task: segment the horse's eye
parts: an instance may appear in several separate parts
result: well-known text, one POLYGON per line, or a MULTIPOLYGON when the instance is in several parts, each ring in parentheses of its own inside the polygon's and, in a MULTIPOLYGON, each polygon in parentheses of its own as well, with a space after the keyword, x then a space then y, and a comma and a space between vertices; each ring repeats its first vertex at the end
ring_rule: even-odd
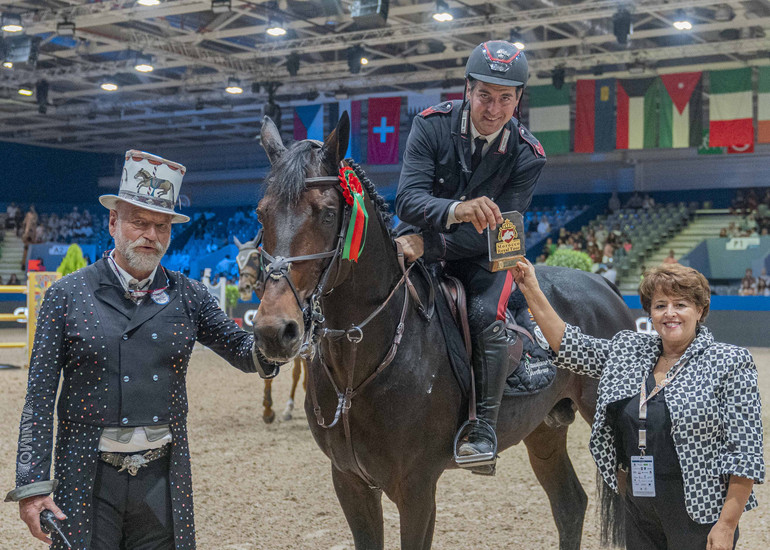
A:
POLYGON ((323 213, 322 218, 322 223, 327 224, 329 224, 334 223, 333 222, 336 217, 336 212, 332 210, 327 210, 323 213))

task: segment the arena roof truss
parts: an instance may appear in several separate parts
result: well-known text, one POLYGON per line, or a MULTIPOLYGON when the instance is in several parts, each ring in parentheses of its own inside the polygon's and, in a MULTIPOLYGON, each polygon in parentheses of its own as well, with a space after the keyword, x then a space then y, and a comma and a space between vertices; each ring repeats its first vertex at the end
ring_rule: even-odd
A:
MULTIPOLYGON (((1 13, 20 14, 26 35, 33 38, 33 59, 0 69, 0 141, 112 153, 124 146, 145 145, 194 146, 243 142, 254 138, 269 98, 282 107, 285 129, 291 127, 291 105, 384 93, 418 92, 428 89, 461 89, 466 56, 475 45, 487 39, 518 37, 524 42, 531 69, 530 84, 550 83, 555 70, 562 72, 567 82, 580 78, 648 76, 674 72, 721 69, 770 64, 770 0, 620 0, 447 0, 453 21, 434 22, 435 1, 390 0, 387 18, 352 18, 350 0, 312 0, 230 1, 230 8, 212 12, 212 0, 163 0, 156 6, 142 6, 131 0, 83 3, 78 0, 2 0, 1 13), (633 29, 623 45, 612 22, 621 9, 628 13, 633 29), (352 74, 349 60, 351 50, 370 61, 352 74), (138 57, 148 57, 155 70, 142 74, 133 69, 138 57), (279 21, 287 33, 274 39, 265 32, 279 21), (672 22, 685 17, 693 24, 691 31, 676 30, 672 22), (224 91, 233 78, 244 91, 234 96, 224 91), (108 81, 119 87, 110 93, 99 86, 108 81), (25 85, 35 93, 27 98, 17 93, 25 85), (294 77, 288 70, 299 61, 294 77)), ((4 33, 3 44, 11 43, 19 33, 4 33)))

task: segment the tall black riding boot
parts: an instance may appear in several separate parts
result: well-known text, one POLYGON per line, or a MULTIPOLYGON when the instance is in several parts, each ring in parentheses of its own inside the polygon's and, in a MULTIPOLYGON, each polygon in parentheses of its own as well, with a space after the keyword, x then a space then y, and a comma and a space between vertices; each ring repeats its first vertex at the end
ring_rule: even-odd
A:
MULTIPOLYGON (((495 430, 504 389, 510 366, 508 339, 503 321, 496 321, 481 332, 475 339, 472 356, 472 364, 475 380, 477 417, 495 430)), ((462 465, 468 467, 494 463, 496 450, 492 436, 487 427, 482 424, 471 429, 467 441, 460 446, 457 454, 461 457, 468 457, 462 465), (480 461, 473 461, 473 455, 478 455, 480 461)))

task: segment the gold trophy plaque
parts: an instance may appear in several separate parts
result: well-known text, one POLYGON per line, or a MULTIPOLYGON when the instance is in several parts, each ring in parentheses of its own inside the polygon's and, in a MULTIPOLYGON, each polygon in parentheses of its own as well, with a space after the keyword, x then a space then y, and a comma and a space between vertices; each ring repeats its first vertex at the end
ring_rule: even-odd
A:
POLYGON ((525 253, 525 243, 523 217, 518 211, 501 213, 504 221, 494 230, 487 230, 488 238, 490 269, 493 272, 512 269, 517 262, 523 260, 525 253))

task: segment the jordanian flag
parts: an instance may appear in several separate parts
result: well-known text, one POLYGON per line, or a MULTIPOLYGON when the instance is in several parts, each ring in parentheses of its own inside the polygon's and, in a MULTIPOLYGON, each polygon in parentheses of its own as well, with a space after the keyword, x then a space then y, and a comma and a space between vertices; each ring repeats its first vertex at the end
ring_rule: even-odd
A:
POLYGON ((752 91, 752 68, 736 69, 710 72, 710 146, 746 145, 754 142, 752 91))
POLYGON ((770 67, 759 67, 758 94, 758 143, 770 143, 770 67))
POLYGON ((701 72, 666 74, 660 77, 665 90, 661 95, 660 112, 660 128, 659 147, 667 148, 700 147, 702 143, 703 132, 702 121, 703 117, 702 104, 702 97, 701 72))
POLYGON ((570 86, 564 85, 560 90, 550 85, 544 86, 534 86, 529 88, 529 128, 536 136, 550 156, 554 154, 568 153, 570 146, 570 86))
POLYGON ((639 149, 656 147, 658 128, 657 105, 659 93, 659 85, 656 77, 651 78, 629 79, 618 79, 617 84, 617 126, 616 149, 639 149))

